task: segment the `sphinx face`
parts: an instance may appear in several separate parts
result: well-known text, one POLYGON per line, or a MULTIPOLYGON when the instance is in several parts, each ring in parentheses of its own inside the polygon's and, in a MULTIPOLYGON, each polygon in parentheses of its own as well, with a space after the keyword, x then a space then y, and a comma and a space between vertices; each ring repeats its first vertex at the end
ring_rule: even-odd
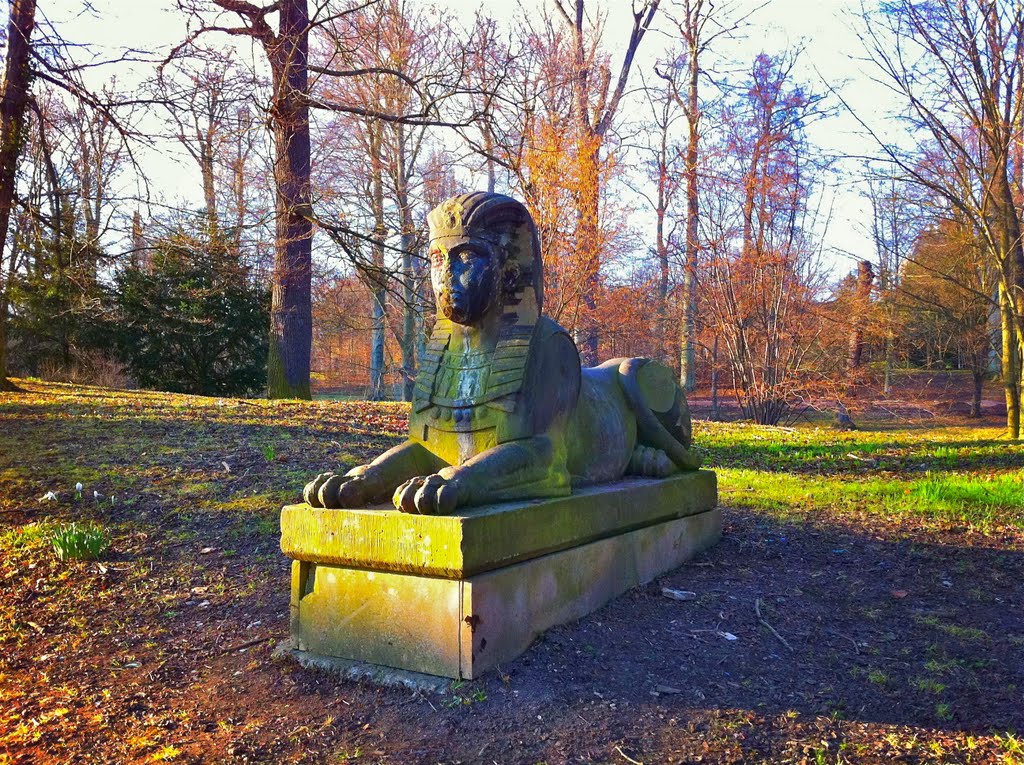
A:
POLYGON ((498 254, 492 245, 482 240, 464 237, 439 237, 431 242, 430 258, 431 268, 431 280, 438 312, 447 319, 463 325, 477 324, 499 301, 500 265, 498 254))

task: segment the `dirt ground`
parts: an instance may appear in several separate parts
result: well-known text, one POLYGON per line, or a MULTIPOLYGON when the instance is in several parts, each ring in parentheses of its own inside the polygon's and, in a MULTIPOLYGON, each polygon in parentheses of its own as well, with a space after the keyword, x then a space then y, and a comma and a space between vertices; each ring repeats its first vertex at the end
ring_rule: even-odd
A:
POLYGON ((113 553, 101 562, 62 563, 32 541, 6 548, 0 562, 0 763, 423 763, 667 763, 1024 762, 1024 534, 1019 530, 816 512, 794 521, 726 507, 724 540, 692 562, 575 623, 548 631, 524 656, 479 681, 453 684, 441 695, 340 680, 271 656, 287 633, 288 563, 276 549, 275 511, 254 518, 227 506, 244 494, 272 507, 283 498, 270 489, 288 476, 314 473, 343 427, 369 451, 401 432, 402 417, 386 407, 364 428, 353 409, 294 404, 265 407, 200 399, 169 404, 163 399, 63 392, 39 386, 0 402, 4 443, 25 445, 0 463, 0 532, 19 534, 30 520, 82 516, 86 503, 46 510, 35 500, 71 453, 85 454, 65 475, 92 465, 103 476, 115 466, 132 478, 112 489, 139 497, 131 504, 100 504, 86 514, 115 529, 113 553), (222 507, 197 491, 194 512, 182 512, 182 486, 215 476, 222 507), (295 445, 259 446, 268 428, 296 429, 295 445), (680 602, 661 595, 663 586, 693 591, 697 598, 680 602))

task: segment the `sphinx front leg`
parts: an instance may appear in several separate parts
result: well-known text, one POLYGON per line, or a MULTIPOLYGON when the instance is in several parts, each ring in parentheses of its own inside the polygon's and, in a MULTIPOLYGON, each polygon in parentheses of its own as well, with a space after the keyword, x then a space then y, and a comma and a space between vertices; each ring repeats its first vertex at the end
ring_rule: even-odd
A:
POLYGON ((392 494, 395 488, 413 476, 428 474, 441 469, 448 464, 417 442, 407 441, 380 455, 369 464, 356 467, 344 474, 326 473, 320 475, 306 486, 304 493, 305 501, 312 506, 328 508, 359 507, 383 501, 392 494))
POLYGON ((432 475, 412 477, 396 490, 393 498, 396 508, 408 513, 438 515, 450 514, 458 507, 483 504, 493 501, 503 501, 519 497, 556 496, 562 486, 568 494, 568 477, 563 464, 560 469, 555 463, 555 452, 549 435, 540 435, 498 445, 480 453, 461 465, 444 467, 432 475))

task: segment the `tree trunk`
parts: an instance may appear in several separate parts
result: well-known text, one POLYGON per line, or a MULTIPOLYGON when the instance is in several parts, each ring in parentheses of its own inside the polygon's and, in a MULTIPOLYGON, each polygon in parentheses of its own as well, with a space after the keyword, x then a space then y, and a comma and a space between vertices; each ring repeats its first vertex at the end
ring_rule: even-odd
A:
POLYGON ((1017 337, 1013 320, 1011 299, 1004 286, 1000 285, 1000 305, 1002 352, 1002 377, 1007 410, 1007 428, 1009 437, 1016 440, 1020 438, 1020 399, 1021 395, 1020 382, 1021 376, 1017 337))
POLYGON ((886 397, 890 396, 892 391, 893 357, 893 342, 891 337, 887 336, 885 342, 884 374, 883 385, 883 392, 886 397))
POLYGON ((370 400, 382 400, 386 398, 384 369, 385 363, 386 294, 386 290, 379 283, 371 291, 371 327, 370 390, 369 396, 370 400))
POLYGON ((870 303, 871 286, 875 276, 870 262, 866 260, 861 260, 858 265, 857 279, 854 302, 854 312, 851 318, 851 327, 848 342, 847 368, 851 370, 858 369, 862 366, 864 342, 864 335, 870 303))
POLYGON ((397 151, 396 186, 396 199, 399 209, 401 230, 400 245, 402 252, 403 321, 401 342, 402 364, 402 401, 411 401, 415 385, 416 367, 417 323, 417 296, 415 290, 414 257, 413 249, 415 245, 415 225, 410 197, 410 170, 406 131, 404 124, 395 126, 396 135, 395 146, 397 151))
POLYGON ((580 188, 577 193, 577 207, 576 256, 583 268, 582 300, 583 304, 579 322, 580 350, 582 363, 586 366, 596 366, 599 362, 600 340, 600 323, 597 313, 597 297, 600 285, 601 244, 600 229, 600 158, 599 154, 600 140, 595 140, 596 147, 584 146, 580 162, 581 168, 580 188))
POLYGON ((665 361, 668 356, 668 307, 669 267, 669 252, 664 230, 668 204, 668 142, 667 125, 662 125, 658 158, 658 168, 656 216, 656 250, 659 272, 656 317, 657 325, 656 352, 659 359, 665 361))
POLYGON ((494 139, 493 132, 490 126, 490 115, 485 113, 482 125, 484 142, 486 171, 487 171, 487 189, 488 193, 494 193, 496 188, 496 163, 494 157, 494 139))
POLYGON ((29 60, 31 55, 30 40, 34 27, 36 0, 10 0, 7 41, 8 47, 2 94, 0 94, 0 390, 18 390, 7 378, 7 336, 8 302, 7 279, 4 272, 4 253, 13 201, 17 163, 23 143, 24 115, 28 102, 28 89, 30 78, 29 60))
POLYGON ((271 63, 274 93, 271 111, 275 141, 276 227, 268 366, 268 397, 311 399, 310 374, 312 335, 311 288, 311 248, 310 137, 307 95, 308 13, 306 0, 283 0, 279 4, 280 32, 268 53, 271 63))
POLYGON ((985 377, 984 366, 984 355, 980 354, 975 357, 974 366, 972 371, 973 391, 971 404, 970 417, 976 418, 981 416, 981 404, 983 392, 983 385, 985 377))
POLYGON ((216 199, 214 172, 214 159, 211 146, 202 146, 200 157, 200 166, 204 197, 206 208, 206 214, 209 238, 212 242, 218 239, 219 231, 219 222, 216 199))
POLYGON ((371 318, 370 400, 381 400, 385 398, 384 380, 386 330, 386 301, 384 240, 388 234, 385 220, 382 152, 383 148, 382 125, 377 122, 368 122, 367 127, 369 139, 371 174, 371 205, 375 223, 372 248, 372 270, 368 277, 371 290, 371 318))
POLYGON ((684 316, 681 337, 681 363, 680 384, 688 393, 696 388, 695 352, 696 340, 695 336, 696 298, 696 262, 698 242, 698 227, 699 205, 697 164, 698 164, 700 111, 699 106, 699 61, 698 30, 694 29, 691 34, 688 74, 688 86, 686 114, 688 129, 688 140, 686 153, 685 176, 687 205, 685 265, 683 279, 684 316))
POLYGON ((1024 360, 1024 338, 1021 333, 1021 319, 1024 312, 1024 249, 1022 249, 1020 224, 1005 161, 992 162, 996 169, 997 188, 994 202, 999 252, 998 259, 1001 264, 1000 282, 1000 304, 1002 336, 1003 377, 1007 400, 1007 427, 1010 437, 1016 440, 1020 439, 1021 395, 1024 360))
POLYGON ((0 291, 0 369, 4 373, 0 378, 0 392, 8 392, 21 390, 13 383, 7 379, 6 375, 7 363, 6 359, 7 347, 7 316, 9 308, 7 291, 5 285, 0 285, 3 288, 0 291))
POLYGON ((413 259, 412 248, 414 244, 414 235, 405 230, 401 236, 402 258, 403 318, 403 326, 401 346, 403 371, 402 401, 412 401, 416 372, 416 359, 415 350, 417 338, 417 326, 416 297, 414 288, 413 259))
POLYGON ((719 347, 719 339, 716 333, 713 342, 711 364, 711 420, 716 421, 721 419, 719 396, 719 367, 718 363, 719 347))

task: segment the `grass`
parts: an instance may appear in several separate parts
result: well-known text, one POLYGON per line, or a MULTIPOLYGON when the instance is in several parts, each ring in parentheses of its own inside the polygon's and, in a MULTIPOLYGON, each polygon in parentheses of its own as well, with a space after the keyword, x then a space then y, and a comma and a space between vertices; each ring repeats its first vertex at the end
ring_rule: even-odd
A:
POLYGON ((917 516, 936 521, 959 522, 983 526, 994 523, 1024 527, 1024 445, 999 438, 999 430, 962 427, 947 427, 894 432, 889 430, 842 432, 824 428, 772 428, 751 425, 701 422, 695 437, 706 453, 706 464, 718 471, 721 497, 728 504, 764 510, 790 518, 823 509, 901 517, 917 516))

